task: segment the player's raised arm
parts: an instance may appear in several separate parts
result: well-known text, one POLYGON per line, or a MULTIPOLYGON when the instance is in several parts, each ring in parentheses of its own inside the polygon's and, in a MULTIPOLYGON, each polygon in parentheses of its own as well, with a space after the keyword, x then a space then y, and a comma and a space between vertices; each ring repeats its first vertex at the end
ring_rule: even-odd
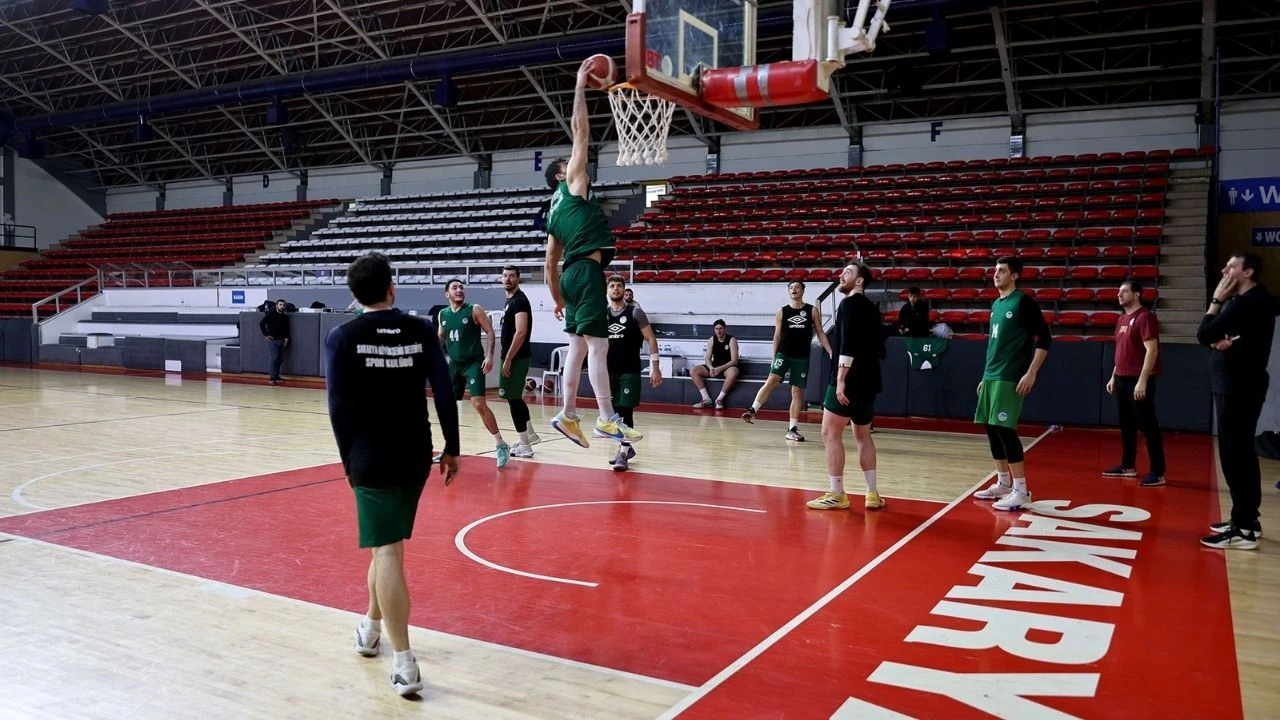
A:
POLYGON ((574 93, 574 100, 571 120, 572 150, 565 168, 565 179, 570 193, 584 199, 588 198, 590 181, 587 172, 587 158, 590 139, 589 114, 585 92, 589 74, 589 64, 585 62, 579 67, 574 93))

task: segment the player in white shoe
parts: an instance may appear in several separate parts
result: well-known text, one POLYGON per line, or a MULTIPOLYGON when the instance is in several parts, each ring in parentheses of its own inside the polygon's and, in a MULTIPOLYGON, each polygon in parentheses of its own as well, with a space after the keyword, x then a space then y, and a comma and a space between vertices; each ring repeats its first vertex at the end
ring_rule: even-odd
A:
POLYGON ((1009 511, 1021 509, 1032 501, 1026 483, 1023 448, 1016 430, 1024 399, 1033 388, 1039 369, 1045 361, 1051 342, 1050 333, 1039 306, 1034 299, 1017 289, 1017 281, 1022 271, 1022 262, 1014 257, 1003 257, 997 261, 993 283, 1001 296, 992 303, 990 332, 984 374, 977 388, 978 402, 974 422, 984 426, 989 440, 997 478, 992 485, 973 494, 976 499, 994 500, 994 509, 1009 511))

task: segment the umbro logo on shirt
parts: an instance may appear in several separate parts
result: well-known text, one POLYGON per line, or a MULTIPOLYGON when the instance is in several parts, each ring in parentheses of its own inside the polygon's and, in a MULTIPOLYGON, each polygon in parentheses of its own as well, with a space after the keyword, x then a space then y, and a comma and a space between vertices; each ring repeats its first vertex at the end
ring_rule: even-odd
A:
POLYGON ((608 326, 608 330, 610 334, 620 334, 626 331, 626 326, 616 322, 608 326))
POLYGON ((805 326, 807 319, 805 315, 802 313, 787 318, 788 326, 794 329, 801 329, 805 326))

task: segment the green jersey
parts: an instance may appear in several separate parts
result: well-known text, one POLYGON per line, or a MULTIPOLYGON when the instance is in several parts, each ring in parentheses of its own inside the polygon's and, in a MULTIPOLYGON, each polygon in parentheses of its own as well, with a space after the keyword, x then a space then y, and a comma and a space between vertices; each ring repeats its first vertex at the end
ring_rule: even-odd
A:
POLYGON ((473 317, 474 304, 464 303, 457 311, 445 306, 439 313, 439 325, 444 335, 446 352, 450 360, 455 363, 483 359, 484 353, 481 342, 481 328, 473 317))
POLYGON ((1047 350, 1050 342, 1049 331, 1037 302, 1019 290, 1015 290, 1006 297, 995 300, 991 307, 990 333, 983 379, 1018 381, 1030 367, 1035 348, 1039 347, 1047 350))
POLYGON ((614 239, 603 210, 594 199, 584 199, 571 193, 566 182, 561 182, 552 197, 546 223, 546 231, 563 245, 565 264, 598 250, 605 250, 602 268, 608 264, 613 255, 614 239))

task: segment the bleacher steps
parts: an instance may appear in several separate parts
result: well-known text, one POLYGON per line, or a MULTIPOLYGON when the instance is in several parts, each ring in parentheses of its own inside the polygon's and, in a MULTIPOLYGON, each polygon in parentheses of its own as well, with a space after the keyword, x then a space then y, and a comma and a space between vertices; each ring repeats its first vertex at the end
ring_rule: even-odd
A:
POLYGON ((261 262, 260 257, 266 254, 280 251, 281 244, 292 241, 308 239, 314 231, 326 227, 332 220, 345 214, 348 205, 345 201, 336 206, 312 208, 308 218, 294 221, 290 229, 275 233, 266 243, 264 248, 250 255, 246 255, 243 261, 234 266, 238 267, 261 262))
POLYGON ((1195 342, 1195 334, 1204 311, 1205 291, 1205 243, 1207 224, 1210 171, 1206 168, 1176 168, 1171 171, 1160 263, 1159 299, 1157 310, 1161 323, 1162 339, 1167 342, 1195 342))

